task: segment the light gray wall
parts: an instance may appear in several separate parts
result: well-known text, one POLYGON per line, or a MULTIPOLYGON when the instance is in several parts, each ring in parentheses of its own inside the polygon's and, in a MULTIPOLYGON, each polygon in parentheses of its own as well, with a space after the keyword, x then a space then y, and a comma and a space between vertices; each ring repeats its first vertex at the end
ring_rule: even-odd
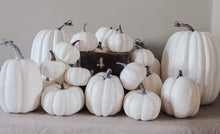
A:
POLYGON ((220 7, 219 9, 220 4, 220 0, 213 0, 212 16, 212 30, 211 30, 212 32, 219 41, 220 41, 220 7))
MULTIPOLYGON (((0 38, 5 37, 14 41, 20 48, 27 59, 30 55, 30 53, 32 42, 36 34, 41 30, 47 28, 52 29, 57 27, 57 25, 62 23, 68 19, 72 19, 76 26, 70 29, 71 31, 76 32, 80 30, 83 23, 88 22, 88 31, 95 32, 100 26, 111 26, 116 27, 119 23, 122 24, 123 30, 134 38, 138 37, 145 40, 149 44, 149 48, 155 53, 156 57, 160 58, 164 47, 169 36, 174 32, 178 30, 184 30, 182 29, 178 29, 173 27, 175 19, 177 20, 192 24, 193 28, 203 31, 211 31, 211 16, 212 0, 1 0, 0 3, 0 38)), ((15 57, 10 49, 0 46, 0 64, 1 66, 6 59, 15 57)))

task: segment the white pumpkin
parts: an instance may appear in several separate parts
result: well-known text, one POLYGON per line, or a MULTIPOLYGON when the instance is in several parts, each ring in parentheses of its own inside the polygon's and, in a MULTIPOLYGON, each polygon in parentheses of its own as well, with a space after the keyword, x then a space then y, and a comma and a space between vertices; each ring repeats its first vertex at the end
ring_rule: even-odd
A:
POLYGON ((157 118, 160 112, 161 106, 161 100, 159 96, 153 92, 145 91, 144 87, 141 83, 141 89, 136 90, 128 92, 125 97, 124 99, 123 106, 125 112, 128 117, 138 120, 153 120, 157 118))
POLYGON ((12 41, 6 41, 0 45, 5 45, 11 47, 15 50, 16 58, 16 59, 7 60, 3 65, 1 69, 0 78, 0 105, 3 110, 3 111, 13 113, 26 113, 35 110, 38 106, 40 102, 40 98, 43 86, 42 78, 41 75, 40 70, 38 66, 33 60, 27 59, 23 59, 23 57, 19 49, 14 45, 12 41))
POLYGON ((170 77, 165 81, 161 91, 162 107, 163 111, 170 115, 172 115, 176 117, 177 118, 181 118, 192 117, 196 115, 199 110, 200 104, 200 93, 199 86, 192 80, 182 76, 182 71, 180 71, 178 76, 177 78, 173 77, 170 77))
POLYGON ((87 24, 84 24, 82 31, 79 33, 74 34, 71 40, 71 44, 72 43, 78 40, 80 41, 75 45, 77 49, 78 48, 81 51, 91 51, 95 49, 96 47, 97 49, 98 43, 96 36, 92 33, 88 32, 86 32, 85 28, 87 24))
POLYGON ((160 62, 156 57, 153 64, 154 65, 149 66, 151 71, 152 72, 158 74, 160 77, 160 70, 161 70, 160 66, 160 62))
POLYGON ((128 52, 132 50, 133 46, 133 42, 132 38, 128 35, 122 32, 121 25, 119 25, 119 32, 114 32, 116 33, 111 34, 111 37, 110 35, 107 41, 107 43, 109 50, 111 50, 113 52, 128 52))
POLYGON ((85 91, 86 99, 86 105, 89 111, 94 114, 98 116, 106 116, 113 115, 119 112, 122 106, 122 103, 124 95, 124 90, 120 81, 118 77, 113 75, 109 75, 111 74, 111 69, 109 69, 105 72, 107 73, 101 72, 93 76, 89 81, 85 91))
POLYGON ((77 61, 78 60, 80 59, 80 52, 75 46, 75 44, 79 42, 79 40, 77 40, 71 44, 67 42, 62 42, 60 43, 56 46, 54 51, 56 55, 59 59, 65 63, 70 64, 75 64, 77 61))
POLYGON ((147 49, 138 49, 134 51, 131 55, 131 59, 133 62, 137 62, 146 66, 150 66, 153 65, 153 64, 155 60, 154 54, 149 50, 147 49))
POLYGON ((52 50, 50 50, 51 56, 52 57, 51 60, 46 60, 43 62, 42 63, 40 67, 40 68, 42 75, 47 76, 45 77, 50 78, 56 80, 62 79, 60 78, 63 77, 64 74, 66 69, 66 65, 62 62, 58 61, 56 61, 56 58, 52 50))
POLYGON ((130 63, 126 65, 122 63, 118 62, 116 63, 119 64, 123 66, 124 66, 124 68, 121 72, 120 75, 120 79, 122 83, 124 88, 128 90, 135 90, 138 86, 144 79, 146 76, 146 71, 145 66, 139 63, 135 62, 130 63))
POLYGON ((70 42, 71 38, 73 35, 73 34, 67 31, 64 31, 60 29, 64 26, 72 26, 72 21, 68 20, 68 21, 64 23, 65 24, 59 26, 56 30, 47 30, 49 29, 42 30, 37 34, 33 42, 31 52, 31 59, 32 59, 37 63, 40 65, 42 62, 48 59, 49 59, 50 55, 48 52, 50 51, 48 50, 53 50, 53 52, 55 47, 58 43, 63 42, 70 42))
POLYGON ((41 99, 41 104, 43 108, 48 114, 60 116, 67 115, 71 115, 77 112, 83 108, 84 104, 84 95, 82 90, 80 87, 68 86, 61 84, 62 85, 55 84, 46 88, 43 93, 41 99))
POLYGON ((162 60, 162 80, 165 81, 169 77, 175 75, 180 67, 184 73, 185 71, 185 77, 189 78, 197 82, 199 85, 201 96, 201 105, 212 103, 216 99, 219 94, 220 86, 220 49, 220 45, 216 38, 210 33, 206 32, 202 32, 194 31, 192 27, 187 24, 176 23, 176 26, 182 26, 187 27, 193 31, 187 31, 177 32, 172 35, 169 39, 164 50, 162 60))
POLYGON ((142 83, 147 91, 150 91, 155 93, 160 96, 162 87, 162 82, 159 76, 155 73, 151 73, 149 68, 147 65, 146 70, 147 68, 147 74, 145 78, 142 82, 142 83))
POLYGON ((83 86, 87 85, 88 82, 91 76, 91 74, 89 70, 85 68, 81 68, 79 64, 77 67, 72 67, 67 70, 65 74, 65 81, 69 84, 76 86, 83 86))

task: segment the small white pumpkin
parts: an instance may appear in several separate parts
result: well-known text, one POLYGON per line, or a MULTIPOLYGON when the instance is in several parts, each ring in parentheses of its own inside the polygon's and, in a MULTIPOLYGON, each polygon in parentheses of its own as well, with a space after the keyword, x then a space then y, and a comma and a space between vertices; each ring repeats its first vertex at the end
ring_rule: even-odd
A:
POLYGON ((132 50, 133 46, 133 42, 132 38, 128 35, 122 32, 121 25, 119 25, 119 32, 114 32, 116 33, 111 34, 111 36, 109 36, 107 43, 109 49, 113 52, 128 52, 132 50))
POLYGON ((57 84, 53 84, 45 89, 42 95, 41 100, 41 104, 43 108, 48 114, 60 116, 67 115, 71 115, 79 111, 83 108, 84 104, 84 95, 82 89, 79 87, 69 86, 62 84, 61 85, 57 84))
POLYGON ((147 91, 146 92, 144 87, 141 83, 140 87, 142 88, 139 90, 140 89, 128 92, 130 93, 127 93, 124 99, 123 106, 125 112, 128 117, 138 120, 153 120, 157 118, 160 112, 161 106, 161 101, 160 97, 156 94, 152 92, 147 91))
POLYGON ((16 45, 13 44, 13 41, 5 41, 0 45, 5 45, 11 47, 15 50, 16 58, 16 59, 7 60, 3 65, 1 69, 0 78, 0 105, 3 110, 3 111, 13 113, 26 113, 35 110, 38 106, 40 102, 40 98, 43 87, 43 83, 39 67, 33 60, 27 59, 23 59, 23 57, 19 49, 16 45))
POLYGON ((149 66, 151 71, 152 72, 153 72, 159 75, 160 77, 160 70, 161 70, 160 66, 160 62, 156 57, 153 64, 154 65, 149 66))
POLYGON ((81 68, 80 65, 80 61, 78 61, 78 63, 77 67, 72 67, 67 70, 65 74, 65 81, 69 84, 76 86, 85 86, 88 82, 91 76, 91 74, 89 70, 85 68, 81 68))
POLYGON ((96 36, 92 33, 88 32, 86 32, 85 28, 87 24, 85 23, 81 32, 74 34, 71 40, 71 44, 72 43, 78 40, 80 41, 75 45, 77 49, 78 48, 81 51, 91 51, 95 49, 96 47, 97 49, 98 43, 96 36))
POLYGON ((66 65, 62 62, 58 61, 56 61, 56 58, 52 50, 50 50, 51 56, 52 57, 51 60, 46 60, 43 62, 42 63, 40 67, 41 73, 48 78, 50 78, 56 80, 62 79, 60 78, 63 77, 64 74, 66 69, 66 65))
POLYGON ((71 43, 66 42, 62 42, 60 43, 56 46, 54 51, 57 57, 62 61, 68 64, 75 64, 77 61, 78 60, 80 59, 80 51, 75 47, 76 43, 80 42, 81 41, 77 40, 76 41, 70 44, 71 43))
POLYGON ((39 65, 44 61, 48 59, 49 59, 50 56, 48 52, 49 50, 53 50, 53 52, 55 47, 58 43, 63 42, 70 42, 71 38, 73 35, 73 34, 67 31, 61 30, 64 26, 72 26, 72 22, 70 19, 63 24, 59 26, 58 27, 56 30, 47 30, 49 29, 42 30, 37 34, 33 42, 31 52, 31 59, 33 59, 39 65))
POLYGON ((169 115, 172 115, 176 117, 177 118, 181 118, 192 117, 196 115, 199 110, 200 104, 200 92, 199 87, 196 82, 195 82, 192 80, 182 76, 182 71, 179 71, 179 74, 177 78, 173 77, 170 77, 164 82, 161 93, 162 104, 162 108, 164 112, 165 112, 169 115))
POLYGON ((105 72, 107 73, 101 72, 93 76, 89 81, 85 91, 86 99, 86 105, 89 111, 94 114, 98 116, 106 116, 113 115, 119 112, 122 106, 122 103, 124 95, 124 90, 120 81, 118 77, 113 75, 109 75, 111 74, 111 69, 109 69, 105 72))
POLYGON ((151 73, 149 68, 147 65, 146 70, 147 68, 147 74, 145 78, 142 82, 142 83, 147 91, 150 91, 155 93, 160 96, 162 87, 162 82, 159 76, 155 73, 151 73))
POLYGON ((150 66, 153 65, 155 59, 154 55, 150 50, 146 49, 138 49, 134 51, 131 55, 131 59, 133 62, 137 62, 146 66, 150 66))
POLYGON ((124 68, 121 72, 120 75, 120 79, 122 83, 124 88, 128 90, 135 90, 138 86, 144 79, 146 76, 146 71, 145 66, 139 63, 135 62, 130 63, 126 65, 126 64, 118 62, 116 63, 119 64, 123 66, 124 66, 124 68))

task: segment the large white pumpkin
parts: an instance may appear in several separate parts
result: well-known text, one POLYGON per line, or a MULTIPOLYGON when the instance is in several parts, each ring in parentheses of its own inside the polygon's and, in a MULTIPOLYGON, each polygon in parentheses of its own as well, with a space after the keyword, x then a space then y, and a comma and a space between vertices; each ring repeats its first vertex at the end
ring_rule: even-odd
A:
POLYGON ((200 93, 199 86, 192 80, 185 77, 183 77, 182 73, 180 70, 179 75, 177 78, 173 77, 170 77, 165 81, 161 91, 162 107, 163 111, 170 115, 172 115, 178 118, 182 118, 191 117, 195 116, 199 110, 200 104, 200 93))
POLYGON ((156 94, 152 92, 146 91, 145 90, 143 85, 141 85, 141 89, 136 90, 128 92, 126 95, 124 99, 123 106, 125 112, 128 117, 138 120, 153 120, 157 118, 160 112, 161 106, 161 102, 160 97, 156 94))
POLYGON ((63 42, 70 42, 71 38, 73 35, 73 34, 67 31, 62 30, 60 29, 64 26, 72 26, 72 21, 68 20, 70 21, 65 22, 64 24, 59 26, 56 30, 47 30, 49 29, 42 30, 38 33, 34 39, 32 46, 31 53, 31 59, 32 59, 37 63, 40 65, 44 60, 49 59, 50 56, 49 51, 50 50, 54 50, 55 47, 58 43, 63 42))
POLYGON ((26 113, 32 111, 36 109, 40 102, 40 98, 43 86, 42 78, 41 75, 40 70, 38 66, 33 60, 27 59, 23 59, 23 57, 19 49, 14 45, 12 41, 5 41, 3 44, 11 47, 14 48, 16 55, 16 59, 7 60, 3 65, 1 69, 0 78, 0 105, 2 109, 6 112, 15 113, 26 113))
POLYGON ((122 106, 122 103, 124 95, 124 90, 120 81, 118 77, 113 75, 109 75, 111 74, 111 70, 109 69, 105 72, 107 73, 101 72, 93 76, 89 81, 85 91, 86 99, 86 105, 89 111, 94 114, 98 116, 106 116, 113 115, 119 112, 122 106))
POLYGON ((56 115, 60 116, 67 115, 71 115, 77 112, 83 108, 84 104, 84 94, 81 88, 79 87, 70 86, 66 85, 53 84, 45 89, 42 95, 41 100, 41 104, 44 110, 48 113, 52 115, 56 115))
POLYGON ((175 76, 177 71, 180 69, 184 72, 185 77, 191 78, 199 84, 201 95, 201 104, 207 104, 211 103, 216 99, 219 94, 220 86, 220 48, 220 44, 212 34, 207 32, 202 32, 194 31, 188 24, 184 24, 176 23, 176 26, 180 27, 181 26, 187 27, 193 31, 187 31, 177 32, 172 35, 169 39, 164 50, 162 60, 162 78, 164 82, 169 76, 175 76))

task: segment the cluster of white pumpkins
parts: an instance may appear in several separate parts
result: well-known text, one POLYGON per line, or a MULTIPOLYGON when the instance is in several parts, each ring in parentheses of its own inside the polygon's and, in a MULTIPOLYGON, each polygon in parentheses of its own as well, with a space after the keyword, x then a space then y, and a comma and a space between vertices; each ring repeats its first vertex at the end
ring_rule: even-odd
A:
POLYGON ((123 108, 127 116, 139 120, 152 120, 158 117, 162 105, 163 111, 178 118, 194 117, 199 110, 200 105, 209 104, 213 102, 219 94, 220 86, 220 53, 220 45, 213 35, 207 32, 196 32, 190 25, 178 22, 174 23, 176 27, 186 27, 191 31, 186 31, 174 33, 168 41, 163 54, 161 72, 163 83, 160 78, 160 65, 158 65, 158 61, 150 50, 142 48, 138 49, 131 53, 131 63, 125 64, 120 62, 116 63, 125 67, 121 72, 119 77, 111 75, 112 71, 110 68, 105 72, 101 72, 94 75, 87 69, 80 67, 80 51, 117 52, 130 52, 134 46, 132 38, 128 35, 122 32, 121 25, 116 31, 111 28, 102 27, 94 34, 85 31, 85 24, 81 33, 72 34, 66 31, 60 30, 64 26, 71 26, 73 22, 67 21, 56 30, 43 30, 38 33, 34 40, 31 55, 31 59, 24 59, 19 49, 14 45, 12 41, 5 41, 0 44, 12 47, 15 51, 16 56, 16 60, 7 60, 1 68, 0 77, 0 105, 5 112, 16 113, 26 113, 32 111, 38 107, 41 99, 41 105, 46 112, 53 115, 71 115, 81 110, 85 103, 88 110, 92 113, 98 116, 107 116, 116 114, 123 108), (80 86, 86 86, 85 95, 80 86), (124 97, 124 88, 129 91, 124 97), (42 81, 42 74, 46 80, 42 81), (98 45, 101 50, 97 49, 98 45))

